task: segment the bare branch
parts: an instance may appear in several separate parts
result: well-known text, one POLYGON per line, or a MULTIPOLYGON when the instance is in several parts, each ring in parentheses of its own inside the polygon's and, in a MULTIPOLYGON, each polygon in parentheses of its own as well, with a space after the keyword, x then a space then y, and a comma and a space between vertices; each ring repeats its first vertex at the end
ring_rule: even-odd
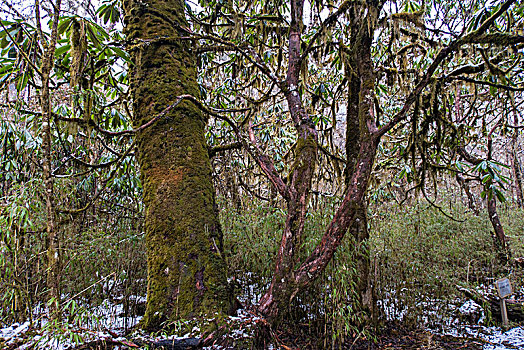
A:
POLYGON ((242 143, 240 142, 235 142, 228 144, 215 146, 208 149, 209 157, 212 158, 218 154, 216 153, 218 153, 230 150, 237 150, 242 148, 242 143))

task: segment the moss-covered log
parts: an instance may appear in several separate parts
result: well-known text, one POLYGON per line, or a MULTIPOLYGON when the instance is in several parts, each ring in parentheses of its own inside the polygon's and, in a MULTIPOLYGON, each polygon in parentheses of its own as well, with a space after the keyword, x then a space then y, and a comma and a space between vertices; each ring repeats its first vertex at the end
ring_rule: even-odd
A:
MULTIPOLYGON (((146 329, 157 329, 162 322, 226 312, 231 304, 227 286, 225 263, 222 257, 222 236, 217 215, 208 149, 204 138, 205 116, 187 100, 169 111, 166 116, 137 135, 138 158, 144 195, 146 243, 148 258, 148 292, 146 312, 141 325, 146 329)), ((187 26, 184 13, 184 2, 180 0, 159 0, 143 1, 125 0, 124 4, 125 16, 125 32, 132 48, 131 53, 134 64, 130 73, 130 86, 133 99, 134 127, 141 127, 174 101, 175 97, 182 94, 190 94, 199 98, 199 88, 196 81, 196 64, 192 41, 175 39, 185 35, 187 26), (156 39, 165 37, 172 39, 164 42, 156 39)))

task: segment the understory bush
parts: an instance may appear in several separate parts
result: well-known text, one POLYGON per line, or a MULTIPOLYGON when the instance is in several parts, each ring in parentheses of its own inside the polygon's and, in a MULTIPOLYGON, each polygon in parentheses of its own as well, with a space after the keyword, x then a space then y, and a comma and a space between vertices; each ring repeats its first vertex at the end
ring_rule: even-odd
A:
POLYGON ((419 202, 409 207, 390 205, 374 208, 371 216, 373 256, 376 274, 376 291, 382 314, 382 319, 401 320, 408 325, 442 326, 452 321, 451 317, 456 311, 461 296, 457 289, 458 285, 488 288, 497 277, 502 277, 506 269, 498 261, 491 231, 491 225, 486 215, 477 216, 467 213, 464 207, 457 205, 451 208, 450 218, 436 208, 425 202, 419 202))
MULTIPOLYGON (((422 200, 408 206, 388 203, 370 206, 368 215, 369 219, 371 259, 371 276, 379 310, 378 321, 393 320, 400 321, 409 326, 425 325, 431 327, 440 327, 448 325, 457 319, 457 309, 465 300, 457 289, 458 285, 490 291, 496 279, 509 275, 516 291, 522 288, 521 272, 500 261, 493 241, 492 228, 486 213, 475 216, 460 203, 448 204, 444 212, 422 200)), ((221 213, 230 278, 236 281, 238 293, 244 303, 256 303, 270 282, 274 259, 279 245, 286 211, 261 203, 251 202, 250 206, 240 212, 224 204, 221 213)), ((345 243, 340 247, 322 277, 304 294, 296 298, 290 308, 292 321, 310 333, 326 338, 325 342, 342 342, 346 336, 358 337, 358 316, 352 313, 351 306, 355 291, 353 279, 355 271, 354 262, 350 259, 352 246, 348 236, 345 243)), ((330 198, 308 213, 301 260, 305 257, 319 241, 336 207, 336 200, 330 198)), ((500 215, 511 243, 513 254, 521 256, 524 246, 523 216, 522 210, 508 204, 500 207, 500 215)))
MULTIPOLYGON (((72 302, 79 302, 87 308, 99 306, 106 298, 113 303, 122 304, 122 312, 126 315, 133 315, 143 308, 142 298, 146 292, 146 271, 141 218, 135 214, 141 211, 108 200, 74 215, 60 215, 58 220, 61 264, 60 269, 61 274, 62 312, 69 318, 68 308, 72 302)), ((46 318, 48 299, 46 280, 46 237, 45 204, 42 200, 43 196, 43 187, 40 180, 35 180, 13 188, 10 195, 0 199, 0 324, 21 323, 28 321, 35 322, 46 318)), ((83 199, 79 194, 74 201, 58 201, 60 209, 84 206, 83 199)), ((69 192, 75 193, 80 185, 63 180, 58 185, 62 193, 69 192)))

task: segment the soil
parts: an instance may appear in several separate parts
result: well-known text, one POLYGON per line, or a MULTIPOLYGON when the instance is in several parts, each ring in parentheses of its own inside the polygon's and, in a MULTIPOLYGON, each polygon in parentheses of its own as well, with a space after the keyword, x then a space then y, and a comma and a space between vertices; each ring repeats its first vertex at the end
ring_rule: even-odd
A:
MULTIPOLYGON (((334 349, 349 350, 385 350, 408 349, 423 349, 434 350, 441 349, 481 350, 486 343, 484 340, 471 338, 460 338, 451 336, 437 335, 426 330, 420 329, 408 329, 400 325, 394 323, 390 323, 385 325, 380 334, 373 339, 367 339, 360 337, 346 340, 342 346, 335 346, 334 349)), ((306 350, 331 349, 332 344, 327 344, 324 342, 291 335, 280 334, 278 337, 280 348, 287 350, 306 350)))

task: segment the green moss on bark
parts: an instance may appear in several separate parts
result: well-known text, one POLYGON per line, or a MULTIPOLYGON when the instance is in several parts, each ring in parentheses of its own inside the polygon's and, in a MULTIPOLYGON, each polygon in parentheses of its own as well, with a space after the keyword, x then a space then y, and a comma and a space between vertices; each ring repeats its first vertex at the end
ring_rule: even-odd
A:
POLYGON ((296 157, 295 161, 292 165, 288 176, 290 181, 296 173, 301 174, 305 173, 307 169, 314 171, 316 160, 316 155, 317 143, 313 135, 310 135, 306 138, 298 138, 295 147, 294 152, 296 157))
MULTIPOLYGON (((197 108, 188 102, 183 102, 171 111, 166 117, 137 135, 137 147, 144 195, 146 243, 148 255, 148 300, 142 326, 147 329, 157 329, 162 322, 227 312, 230 306, 230 295, 227 287, 225 263, 221 255, 222 236, 217 215, 207 146, 204 137, 205 118, 197 108)), ((199 97, 199 88, 196 81, 196 64, 190 41, 171 41, 166 45, 150 40, 164 37, 175 38, 179 36, 175 23, 187 27, 183 10, 184 3, 180 0, 135 2, 130 0, 124 2, 127 38, 134 43, 131 54, 135 64, 131 71, 131 88, 135 118, 133 122, 135 127, 145 124, 170 104, 174 103, 176 95, 187 94, 199 97)))

